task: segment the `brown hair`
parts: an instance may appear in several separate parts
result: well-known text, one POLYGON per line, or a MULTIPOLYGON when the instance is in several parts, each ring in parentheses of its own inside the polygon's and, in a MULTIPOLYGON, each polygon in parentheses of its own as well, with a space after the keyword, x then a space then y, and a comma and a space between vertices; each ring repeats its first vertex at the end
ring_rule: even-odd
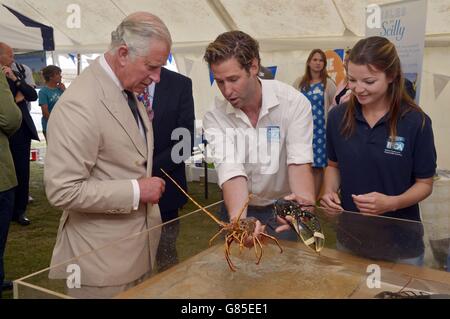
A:
MULTIPOLYGON (((389 104, 389 110, 387 115, 388 121, 389 134, 390 138, 395 137, 397 133, 397 122, 399 118, 409 111, 414 110, 420 111, 423 115, 423 119, 425 122, 425 117, 422 110, 411 98, 407 93, 404 86, 404 78, 402 73, 400 60, 394 44, 384 37, 374 36, 360 40, 352 49, 349 58, 349 62, 358 65, 366 65, 371 70, 377 70, 385 73, 386 77, 392 81, 388 86, 387 93, 389 104), (401 104, 406 105, 405 111, 401 112, 401 104)), ((354 133, 356 123, 355 118, 356 107, 360 105, 356 97, 353 94, 349 101, 343 120, 341 130, 342 134, 348 138, 354 133)))
POLYGON ((47 83, 48 82, 49 82, 51 77, 56 74, 60 73, 63 71, 57 66, 53 65, 49 65, 42 69, 42 75, 47 83))
POLYGON ((320 49, 313 49, 309 55, 306 63, 305 72, 299 84, 299 85, 298 89, 307 91, 310 87, 310 83, 312 79, 311 71, 309 65, 313 57, 316 53, 319 53, 321 57, 324 61, 324 66, 320 74, 321 82, 324 86, 325 90, 326 86, 328 75, 326 68, 327 64, 327 61, 325 53, 320 49))
POLYGON ((207 48, 204 55, 204 59, 208 64, 210 68, 212 64, 220 63, 234 57, 244 69, 249 73, 253 59, 257 58, 258 66, 259 68, 260 66, 259 45, 257 41, 247 34, 241 31, 231 31, 220 34, 214 42, 210 43, 207 48))

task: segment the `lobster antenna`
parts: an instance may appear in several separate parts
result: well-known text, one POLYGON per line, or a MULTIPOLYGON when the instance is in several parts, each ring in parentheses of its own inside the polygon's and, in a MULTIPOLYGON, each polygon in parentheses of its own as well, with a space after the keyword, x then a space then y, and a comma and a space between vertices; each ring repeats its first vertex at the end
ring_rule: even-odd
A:
POLYGON ((218 224, 221 225, 224 224, 211 213, 202 206, 193 198, 172 178, 169 174, 165 172, 165 170, 161 168, 162 173, 166 175, 177 187, 181 191, 197 206, 210 217, 218 224))
POLYGON ((239 221, 241 216, 245 210, 248 206, 250 199, 253 195, 251 194, 250 193, 245 203, 238 216, 236 220, 237 221, 239 221))

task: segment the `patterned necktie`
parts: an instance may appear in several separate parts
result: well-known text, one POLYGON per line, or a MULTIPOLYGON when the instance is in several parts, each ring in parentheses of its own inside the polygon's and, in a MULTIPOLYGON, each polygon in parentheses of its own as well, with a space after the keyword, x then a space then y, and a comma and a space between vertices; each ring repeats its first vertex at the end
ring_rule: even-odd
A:
POLYGON ((138 96, 139 101, 141 101, 144 105, 145 107, 150 121, 152 121, 154 117, 154 113, 152 107, 152 100, 151 96, 149 92, 149 87, 147 86, 144 90, 144 92, 138 96))
POLYGON ((139 116, 136 102, 133 93, 127 90, 124 90, 125 94, 126 92, 128 104, 130 108, 138 126, 139 126, 139 124, 138 120, 139 116))

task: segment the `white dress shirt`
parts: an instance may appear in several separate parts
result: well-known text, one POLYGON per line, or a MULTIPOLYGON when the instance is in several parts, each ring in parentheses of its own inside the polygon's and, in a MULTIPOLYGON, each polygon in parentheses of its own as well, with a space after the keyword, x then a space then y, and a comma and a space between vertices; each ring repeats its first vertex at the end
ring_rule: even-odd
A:
POLYGON ((257 124, 253 127, 247 115, 240 109, 234 108, 227 100, 216 99, 214 109, 206 113, 203 120, 203 124, 208 142, 208 147, 218 173, 218 182, 220 187, 231 178, 238 176, 246 176, 249 193, 257 195, 250 200, 250 205, 261 206, 268 205, 274 200, 289 194, 288 165, 312 163, 313 157, 312 147, 313 121, 310 102, 305 96, 290 86, 276 80, 260 80, 262 87, 262 103, 257 124), (249 139, 248 144, 244 141, 249 139))

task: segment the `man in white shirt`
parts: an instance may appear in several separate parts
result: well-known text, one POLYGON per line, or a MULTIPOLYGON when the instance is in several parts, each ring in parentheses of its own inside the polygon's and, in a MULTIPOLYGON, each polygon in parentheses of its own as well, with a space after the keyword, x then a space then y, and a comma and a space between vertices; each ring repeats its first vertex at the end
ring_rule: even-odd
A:
MULTIPOLYGON (((51 262, 51 267, 81 255, 74 263, 80 267, 81 288, 70 289, 68 293, 72 296, 85 298, 96 297, 104 298, 114 296, 140 281, 151 272, 155 262, 160 233, 161 216, 157 205, 166 185, 163 179, 152 176, 153 138, 152 126, 145 109, 132 92, 140 93, 153 82, 159 82, 161 68, 166 62, 171 46, 171 37, 166 25, 157 17, 147 12, 137 12, 125 18, 113 33, 110 50, 102 55, 76 78, 58 101, 48 123, 48 148, 45 163, 44 179, 47 196, 51 204, 64 209, 51 262)), ((65 266, 50 269, 50 278, 66 278, 68 274, 65 266)))
MULTIPOLYGON (((311 166, 312 158, 312 145, 313 123, 310 104, 307 98, 293 88, 276 80, 262 80, 257 77, 260 67, 259 46, 256 40, 241 31, 230 31, 222 34, 207 47, 204 57, 225 100, 216 102, 214 109, 205 114, 203 121, 206 136, 218 175, 219 185, 222 189, 225 204, 230 220, 234 220, 245 204, 250 193, 253 194, 247 210, 242 214, 241 218, 253 216, 259 220, 266 225, 273 216, 271 205, 275 200, 286 196, 303 204, 314 204, 314 186, 311 166)), ((264 230, 264 226, 258 223, 254 236, 264 230)), ((296 234, 285 233, 287 239, 294 239, 296 234)), ((277 232, 287 229, 285 225, 277 228, 277 232)))

